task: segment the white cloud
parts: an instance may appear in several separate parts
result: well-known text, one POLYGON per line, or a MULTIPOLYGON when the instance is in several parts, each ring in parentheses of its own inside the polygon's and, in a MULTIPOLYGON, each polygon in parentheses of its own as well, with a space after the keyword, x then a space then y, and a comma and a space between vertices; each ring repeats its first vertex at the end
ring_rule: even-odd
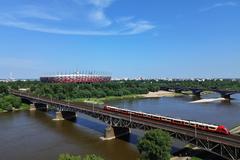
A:
POLYGON ((136 22, 130 22, 126 24, 126 26, 128 29, 127 35, 128 34, 136 34, 144 32, 148 30, 150 30, 156 27, 149 22, 147 21, 138 21, 136 22))
POLYGON ((41 32, 57 34, 72 35, 77 35, 102 36, 107 36, 126 35, 132 35, 137 34, 153 29, 155 26, 146 21, 141 21, 128 23, 124 29, 116 30, 98 31, 100 30, 71 30, 67 29, 51 28, 46 26, 33 24, 19 21, 1 21, 1 18, 0 21, 0 25, 8 26, 33 31, 37 31, 41 32))
POLYGON ((56 20, 58 21, 62 19, 58 18, 60 17, 54 16, 48 13, 43 9, 39 7, 30 5, 25 5, 27 6, 23 6, 17 11, 13 12, 13 14, 16 14, 21 17, 26 18, 36 18, 48 20, 56 20))
POLYGON ((217 3, 209 7, 204 8, 200 9, 200 12, 203 12, 211 10, 216 8, 223 7, 228 7, 226 6, 233 7, 237 6, 239 5, 235 2, 227 2, 223 3, 217 3))
POLYGON ((112 24, 111 20, 108 19, 105 14, 102 10, 95 10, 91 12, 90 11, 89 17, 90 21, 94 22, 94 23, 99 25, 100 26, 108 26, 112 24))
MULTIPOLYGON (((128 16, 119 18, 114 18, 110 19, 106 14, 104 10, 112 4, 113 0, 73 0, 72 2, 79 5, 79 9, 76 14, 69 18, 58 16, 55 15, 62 15, 59 13, 64 13, 65 6, 58 6, 57 9, 46 7, 46 5, 44 9, 41 5, 41 8, 33 5, 29 5, 19 6, 16 10, 14 7, 14 11, 10 11, 2 13, 0 11, 0 25, 33 31, 37 31, 41 32, 58 34, 73 35, 95 35, 99 36, 116 35, 130 35, 139 34, 155 28, 153 24, 148 21, 144 20, 138 20, 132 16, 128 16), (41 19, 45 21, 39 21, 36 19, 41 19)), ((69 9, 72 10, 72 8, 69 9)))
POLYGON ((7 12, 0 13, 0 15, 7 15, 12 18, 28 18, 37 19, 59 21, 62 19, 49 13, 45 10, 42 8, 36 6, 30 5, 24 5, 19 8, 15 8, 7 12))
POLYGON ((113 0, 89 0, 89 3, 97 7, 101 8, 105 8, 111 5, 112 2, 113 4, 113 0))

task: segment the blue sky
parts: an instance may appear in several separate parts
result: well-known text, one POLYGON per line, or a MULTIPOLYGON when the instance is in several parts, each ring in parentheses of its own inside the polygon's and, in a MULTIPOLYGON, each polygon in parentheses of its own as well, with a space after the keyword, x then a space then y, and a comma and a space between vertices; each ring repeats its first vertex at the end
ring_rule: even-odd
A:
POLYGON ((8 78, 11 72, 15 78, 36 78, 43 74, 61 72, 71 72, 77 69, 84 70, 91 70, 104 71, 112 73, 113 77, 149 77, 153 78, 158 77, 188 78, 197 77, 227 77, 240 78, 240 1, 236 0, 115 0, 10 0, 12 1, 2 0, 0 7, 0 78, 8 78))

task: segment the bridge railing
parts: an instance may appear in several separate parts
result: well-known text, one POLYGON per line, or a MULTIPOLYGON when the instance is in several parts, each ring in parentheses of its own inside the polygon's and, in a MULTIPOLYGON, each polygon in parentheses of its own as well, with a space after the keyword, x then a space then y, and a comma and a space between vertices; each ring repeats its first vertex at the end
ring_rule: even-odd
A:
POLYGON ((30 97, 34 99, 39 98, 37 99, 50 101, 52 102, 56 102, 61 104, 70 105, 80 105, 89 107, 93 107, 93 105, 96 107, 102 108, 103 106, 104 105, 90 103, 84 102, 73 102, 69 100, 60 100, 47 97, 43 96, 41 96, 37 95, 37 96, 31 93, 27 92, 18 91, 14 90, 9 90, 9 93, 18 95, 30 97))

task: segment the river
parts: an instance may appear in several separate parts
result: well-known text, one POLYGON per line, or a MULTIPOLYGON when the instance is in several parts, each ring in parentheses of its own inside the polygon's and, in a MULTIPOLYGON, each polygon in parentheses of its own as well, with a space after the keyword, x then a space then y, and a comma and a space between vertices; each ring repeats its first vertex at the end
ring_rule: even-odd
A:
MULTIPOLYGON (((102 141, 99 137, 103 135, 105 126, 104 124, 96 123, 90 121, 82 118, 78 118, 76 124, 69 121, 53 121, 52 113, 48 114, 38 111, 35 112, 24 112, 4 113, 0 114, 0 160, 57 160, 58 155, 61 153, 70 153, 78 155, 92 154, 94 153, 100 155, 108 160, 112 160, 137 159, 138 155, 138 151, 134 145, 123 140, 118 139, 111 141, 102 141)), ((130 138, 136 136, 132 135, 130 138)))
MULTIPOLYGON (((78 155, 82 155, 95 153, 103 157, 107 160, 138 160, 139 154, 136 148, 137 136, 132 134, 124 140, 122 139, 117 139, 110 141, 102 141, 99 137, 103 135, 106 125, 98 122, 79 113, 76 123, 68 121, 53 121, 54 113, 50 112, 47 113, 38 111, 32 112, 27 111, 25 112, 1 113, 0 116, 0 160, 17 160, 21 159, 28 160, 55 160, 60 153, 70 153, 78 155)), ((209 123, 222 124, 230 128, 240 123, 240 94, 233 95, 234 100, 230 103, 222 102, 200 103, 189 103, 193 100, 190 96, 172 97, 166 97, 150 99, 131 100, 127 100, 108 102, 109 104, 120 107, 152 113, 156 113, 173 117, 200 121, 209 123)), ((209 98, 220 97, 216 94, 210 94, 212 95, 203 96, 203 98, 209 98)))
MULTIPOLYGON (((166 97, 150 99, 132 100, 126 100, 109 102, 109 104, 115 106, 128 109, 158 114, 182 119, 193 120, 220 125, 220 124, 224 125, 229 128, 231 128, 237 125, 240 125, 240 94, 236 94, 231 97, 234 99, 229 102, 223 102, 219 101, 207 103, 189 103, 193 101, 193 97, 188 96, 170 97, 166 97)), ((210 94, 202 96, 203 99, 215 98, 219 98, 219 94, 210 94)))

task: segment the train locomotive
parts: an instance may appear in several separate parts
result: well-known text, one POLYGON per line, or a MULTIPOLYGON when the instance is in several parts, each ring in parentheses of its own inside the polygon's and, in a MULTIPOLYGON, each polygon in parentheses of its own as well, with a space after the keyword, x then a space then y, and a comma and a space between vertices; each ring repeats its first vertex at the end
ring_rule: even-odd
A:
POLYGON ((103 109, 106 111, 111 112, 118 113, 135 117, 145 118, 153 121, 160 122, 170 123, 174 125, 179 125, 193 128, 210 132, 218 133, 226 135, 229 135, 230 133, 228 129, 225 126, 221 125, 215 125, 209 124, 193 121, 184 120, 180 119, 173 118, 164 116, 151 114, 142 112, 129 110, 106 105, 103 109))

